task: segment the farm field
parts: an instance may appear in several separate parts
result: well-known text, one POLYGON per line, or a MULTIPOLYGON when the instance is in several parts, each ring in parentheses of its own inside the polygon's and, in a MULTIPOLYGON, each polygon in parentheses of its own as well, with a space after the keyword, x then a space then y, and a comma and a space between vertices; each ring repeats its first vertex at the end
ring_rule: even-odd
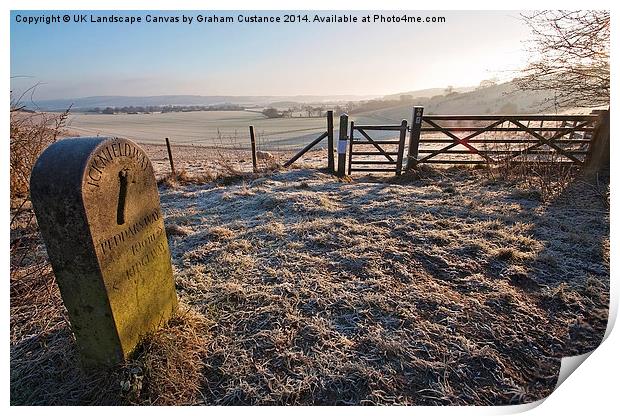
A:
MULTIPOLYGON (((326 117, 312 118, 307 117, 270 119, 257 112, 251 111, 197 111, 191 112, 157 113, 147 114, 116 114, 112 115, 77 113, 70 115, 66 127, 72 134, 82 136, 96 135, 124 137, 145 144, 163 144, 167 136, 174 144, 214 147, 235 147, 247 148, 249 144, 248 126, 254 125, 259 147, 266 150, 293 150, 305 145, 326 130, 326 117)), ((382 118, 376 119, 370 114, 359 118, 351 117, 350 121, 369 123, 382 123, 382 118)), ((338 123, 338 115, 334 115, 335 136, 337 135, 338 123)))
POLYGON ((199 111, 191 112, 158 113, 146 114, 116 114, 112 115, 96 114, 74 114, 70 116, 67 125, 68 129, 81 136, 92 135, 106 135, 124 137, 141 143, 156 144, 163 144, 166 136, 177 144, 190 144, 204 146, 233 147, 248 147, 248 127, 254 124, 258 142, 272 149, 293 147, 310 141, 323 132, 326 127, 325 118, 300 118, 270 119, 257 112, 247 111, 199 111))

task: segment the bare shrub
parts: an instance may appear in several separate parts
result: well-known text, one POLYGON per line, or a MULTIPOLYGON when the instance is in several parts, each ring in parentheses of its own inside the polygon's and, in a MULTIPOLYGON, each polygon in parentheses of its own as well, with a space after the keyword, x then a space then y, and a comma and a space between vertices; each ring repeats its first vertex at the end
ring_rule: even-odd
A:
POLYGON ((29 183, 32 169, 39 156, 47 146, 56 141, 62 131, 70 109, 60 114, 37 113, 26 110, 19 99, 11 100, 10 115, 10 193, 11 203, 10 208, 11 216, 10 227, 11 231, 10 240, 11 280, 17 279, 18 270, 23 278, 38 276, 50 267, 43 251, 29 197, 29 183))
MULTIPOLYGON (((493 180, 500 180, 504 182, 512 182, 524 190, 537 193, 543 202, 552 200, 563 193, 575 178, 577 171, 576 167, 571 163, 567 163, 566 158, 548 146, 542 146, 538 149, 533 149, 530 143, 523 143, 517 146, 513 142, 491 145, 496 150, 502 151, 509 155, 515 153, 513 157, 506 157, 493 166, 489 166, 488 173, 493 180)), ((512 137, 507 133, 495 133, 501 137, 509 139, 512 137)))
POLYGON ((70 109, 60 114, 38 113, 28 112, 17 102, 12 102, 10 113, 10 184, 12 201, 22 201, 28 197, 30 173, 38 157, 47 146, 56 141, 64 126, 70 109))
POLYGON ((574 166, 550 161, 540 161, 518 162, 513 162, 501 164, 496 167, 489 169, 489 174, 494 180, 498 180, 515 183, 516 186, 521 189, 523 195, 527 194, 533 197, 535 196, 543 202, 551 201, 563 193, 575 179, 577 171, 574 166))

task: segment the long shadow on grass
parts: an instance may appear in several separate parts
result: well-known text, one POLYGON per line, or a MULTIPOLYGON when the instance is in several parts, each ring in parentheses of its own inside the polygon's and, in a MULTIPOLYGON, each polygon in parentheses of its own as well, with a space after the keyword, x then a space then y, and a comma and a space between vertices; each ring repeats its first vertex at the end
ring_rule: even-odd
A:
MULTIPOLYGON (((529 402, 547 396, 555 387, 561 357, 572 351, 596 347, 602 321, 589 318, 603 301, 608 268, 592 253, 605 246, 605 218, 577 217, 560 200, 548 205, 508 184, 491 183, 478 176, 457 170, 400 179, 354 178, 353 184, 317 177, 311 171, 277 174, 267 188, 237 192, 212 225, 229 225, 236 220, 224 217, 224 211, 242 212, 246 229, 236 227, 236 237, 220 241, 207 253, 200 252, 195 265, 204 265, 218 287, 208 296, 219 317, 215 340, 205 358, 207 387, 203 392, 207 403, 228 404, 509 404, 529 402), (274 232, 267 228, 277 222, 274 232), (584 246, 594 251, 586 255, 584 246)), ((193 248, 181 245, 179 251, 193 248)))
MULTIPOLYGON (((422 202, 419 194, 415 199, 398 201, 399 206, 377 206, 376 201, 390 201, 379 181, 368 176, 359 182, 371 185, 362 196, 344 192, 343 197, 355 219, 392 229, 389 234, 408 246, 409 258, 407 264, 415 270, 414 276, 429 276, 440 286, 436 289, 480 299, 481 307, 467 310, 468 318, 462 322, 450 322, 446 308, 458 302, 428 298, 421 293, 412 302, 425 320, 446 328, 448 333, 437 342, 453 342, 454 332, 479 345, 487 345, 492 352, 475 357, 460 345, 446 354, 464 353, 452 367, 464 366, 475 369, 473 379, 466 378, 467 372, 451 371, 445 381, 453 386, 461 383, 479 386, 492 383, 495 391, 488 397, 478 394, 479 400, 497 403, 526 401, 543 397, 553 389, 556 381, 560 357, 585 353, 596 347, 602 338, 606 323, 609 270, 603 263, 603 255, 608 237, 608 217, 603 206, 581 181, 576 181, 551 204, 542 204, 535 193, 527 193, 517 190, 499 195, 500 202, 519 206, 517 212, 492 211, 464 205, 457 196, 469 192, 465 187, 474 185, 458 174, 449 175, 437 182, 447 196, 425 208, 440 217, 437 225, 458 229, 462 223, 483 222, 500 227, 513 227, 521 222, 530 224, 533 238, 543 247, 534 258, 521 259, 521 247, 510 242, 496 241, 496 249, 484 254, 476 244, 452 244, 450 233, 445 237, 427 234, 398 226, 393 217, 406 206, 422 202), (506 377, 528 383, 522 392, 505 382, 506 377), (575 207, 576 197, 581 198, 581 210, 575 207), (499 390, 508 389, 503 396, 499 390)), ((351 314, 351 305, 339 310, 336 303, 333 325, 343 336, 366 337, 358 313, 351 314)), ((353 261, 344 257, 340 264, 355 280, 373 280, 367 268, 370 262, 361 256, 353 261)), ((371 337, 358 352, 362 356, 387 356, 385 347, 371 337)), ((383 267, 401 282, 409 283, 398 270, 389 270, 394 251, 382 253, 383 267)), ((391 312, 371 307, 370 321, 393 316, 391 312)), ((474 398, 454 394, 453 387, 440 386, 444 396, 447 390, 466 402, 474 398)), ((354 311, 369 306, 361 302, 354 306, 354 311)), ((390 367, 389 360, 381 359, 382 366, 390 367)), ((396 354, 397 361, 403 366, 402 356, 396 354)), ((402 319, 401 326, 407 326, 407 319, 402 319)), ((381 237, 374 241, 379 246, 381 237)))

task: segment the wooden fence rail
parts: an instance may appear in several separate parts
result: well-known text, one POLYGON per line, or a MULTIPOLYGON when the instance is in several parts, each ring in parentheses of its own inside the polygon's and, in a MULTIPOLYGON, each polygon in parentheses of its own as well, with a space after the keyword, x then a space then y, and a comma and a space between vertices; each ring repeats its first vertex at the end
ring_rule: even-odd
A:
POLYGON ((306 153, 314 147, 319 143, 326 138, 328 139, 328 144, 327 148, 328 156, 328 170, 334 174, 334 147, 333 124, 333 111, 329 110, 331 111, 327 111, 326 117, 327 123, 327 130, 307 145, 290 159, 284 163, 283 167, 288 167, 298 160, 306 153))
MULTIPOLYGON (((404 169, 411 169, 422 163, 437 164, 476 164, 495 165, 505 163, 568 163, 580 165, 590 163, 593 144, 602 133, 601 125, 606 125, 608 135, 609 123, 602 123, 609 111, 583 115, 424 115, 422 107, 414 107, 410 126, 405 119, 398 125, 375 125, 357 124, 349 120, 346 114, 341 115, 338 143, 338 166, 335 172, 333 125, 333 112, 329 111, 327 115, 327 130, 306 146, 283 166, 289 166, 324 139, 328 137, 328 169, 340 176, 345 176, 345 165, 349 175, 353 172, 393 172, 399 176, 404 169), (394 131, 394 137, 373 138, 371 131, 394 131), (406 146, 405 140, 408 132, 410 137, 406 146)), ((607 143, 599 154, 609 148, 607 143)))

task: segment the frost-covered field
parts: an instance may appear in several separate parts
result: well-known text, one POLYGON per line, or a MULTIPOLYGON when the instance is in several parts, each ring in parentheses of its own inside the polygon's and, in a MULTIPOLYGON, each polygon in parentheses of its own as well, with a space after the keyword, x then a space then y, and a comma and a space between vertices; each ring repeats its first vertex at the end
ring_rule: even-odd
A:
POLYGON ((603 202, 584 184, 577 184, 555 203, 541 204, 535 192, 496 182, 473 170, 429 171, 420 178, 384 179, 357 177, 351 182, 340 182, 328 175, 305 169, 278 173, 228 186, 203 185, 161 189, 180 297, 213 325, 205 338, 203 391, 195 402, 226 404, 458 404, 505 404, 532 401, 548 395, 555 385, 560 356, 580 354, 597 346, 606 325, 608 282, 608 214, 603 202))
POLYGON ((199 111, 191 112, 156 113, 148 114, 116 114, 112 115, 96 114, 74 114, 69 117, 67 128, 76 134, 84 136, 93 135, 125 137, 142 143, 163 144, 167 136, 175 144, 191 144, 203 146, 222 146, 229 147, 236 146, 249 147, 249 126, 254 125, 258 141, 271 149, 297 147, 311 141, 326 130, 326 118, 302 118, 268 119, 258 112, 246 111, 199 111))
MULTIPOLYGON (((249 133, 249 126, 254 125, 258 146, 270 151, 279 150, 298 150, 313 140, 325 131, 327 127, 325 117, 313 118, 301 117, 270 119, 258 112, 250 111, 197 111, 192 112, 157 113, 147 114, 71 114, 68 119, 67 128, 72 135, 87 136, 92 135, 124 137, 145 144, 164 144, 167 136, 175 145, 189 145, 226 148, 231 147, 249 149, 250 144, 249 133)), ((351 117, 349 121, 357 121, 370 124, 384 124, 385 120, 366 116, 351 117)), ((394 132, 372 132, 373 138, 384 138, 392 136, 394 132)), ((334 116, 335 138, 338 134, 338 116, 334 116)), ((326 147, 326 140, 318 146, 326 147)))
MULTIPOLYGON (((299 168, 197 184, 163 181, 160 190, 178 292, 183 308, 180 316, 143 343, 134 360, 111 371, 87 375, 80 372, 73 340, 50 268, 36 280, 20 281, 18 272, 11 281, 11 399, 13 403, 50 404, 492 404, 524 403, 545 397, 555 387, 561 356, 580 354, 597 347, 605 331, 609 288, 609 218, 607 201, 593 185, 577 181, 555 201, 542 203, 536 190, 523 188, 519 183, 495 180, 483 170, 453 169, 428 169, 396 179, 391 176, 355 176, 345 182, 303 164, 323 163, 315 151, 299 168)), ((246 168, 249 162, 235 153, 210 159, 191 147, 179 152, 181 168, 198 177, 223 165, 246 168)), ((146 147, 161 178, 168 172, 162 147, 146 147)), ((43 251, 36 260, 45 267, 43 251)))

